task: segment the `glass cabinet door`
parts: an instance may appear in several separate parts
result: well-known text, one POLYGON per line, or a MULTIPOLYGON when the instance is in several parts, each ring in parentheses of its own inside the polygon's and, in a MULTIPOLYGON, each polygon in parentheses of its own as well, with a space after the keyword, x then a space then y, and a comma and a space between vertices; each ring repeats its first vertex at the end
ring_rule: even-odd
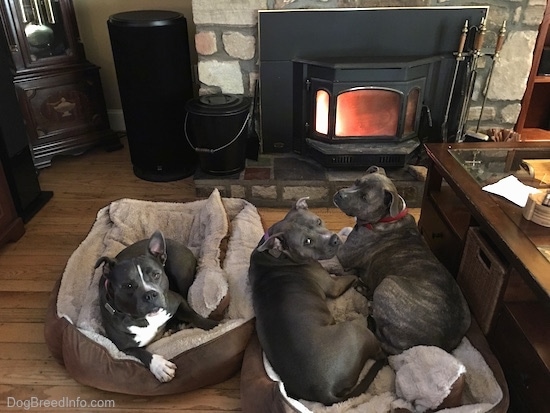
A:
POLYGON ((12 38, 16 44, 11 47, 15 65, 17 70, 22 70, 36 68, 62 63, 79 58, 78 42, 78 35, 71 0, 3 0, 3 6, 8 9, 4 16, 8 16, 11 21, 6 23, 13 29, 12 38))
POLYGON ((24 32, 29 51, 29 56, 32 62, 37 60, 54 56, 67 55, 69 47, 66 33, 63 26, 63 18, 58 1, 48 0, 18 0, 17 4, 19 9, 20 17, 21 21, 24 26, 24 32))

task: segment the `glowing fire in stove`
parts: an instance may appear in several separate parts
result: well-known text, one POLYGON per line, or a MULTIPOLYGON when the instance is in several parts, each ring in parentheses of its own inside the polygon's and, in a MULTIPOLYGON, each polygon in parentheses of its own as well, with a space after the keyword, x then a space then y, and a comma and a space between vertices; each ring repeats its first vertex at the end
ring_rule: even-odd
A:
POLYGON ((377 89, 361 89, 355 90, 347 91, 338 95, 336 106, 336 118, 335 135, 338 137, 361 136, 396 136, 399 119, 400 99, 400 95, 393 91, 377 89))
MULTIPOLYGON (((346 91, 338 95, 336 100, 335 121, 335 129, 334 134, 335 138, 342 137, 357 137, 382 136, 395 137, 398 133, 399 126, 402 94, 394 90, 378 88, 361 88, 346 91)), ((324 90, 317 90, 316 95, 315 120, 315 132, 328 136, 330 123, 330 94, 324 90)), ((412 89, 407 99, 404 127, 404 133, 407 134, 413 131, 419 95, 419 89, 412 89)))
POLYGON ((326 135, 328 134, 329 108, 329 94, 324 90, 318 90, 316 94, 316 107, 315 126, 315 130, 319 133, 326 135))

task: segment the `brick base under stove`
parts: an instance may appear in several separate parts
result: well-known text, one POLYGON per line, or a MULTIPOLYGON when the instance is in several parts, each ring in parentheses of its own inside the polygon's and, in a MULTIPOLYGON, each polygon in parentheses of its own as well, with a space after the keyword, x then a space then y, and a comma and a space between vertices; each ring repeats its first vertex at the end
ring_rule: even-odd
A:
MULTIPOLYGON (((350 185, 362 174, 362 170, 328 170, 311 159, 292 154, 278 154, 274 155, 260 155, 258 161, 247 160, 245 169, 239 173, 225 176, 216 176, 205 173, 198 168, 194 176, 197 197, 208 197, 213 189, 217 188, 224 197, 244 198, 258 207, 290 207, 295 199, 309 196, 308 205, 312 207, 333 207, 332 196, 339 189, 350 185)), ((420 207, 424 188, 423 167, 415 167, 407 166, 403 168, 386 170, 387 175, 393 180, 400 194, 405 200, 408 206, 415 208, 420 207)))

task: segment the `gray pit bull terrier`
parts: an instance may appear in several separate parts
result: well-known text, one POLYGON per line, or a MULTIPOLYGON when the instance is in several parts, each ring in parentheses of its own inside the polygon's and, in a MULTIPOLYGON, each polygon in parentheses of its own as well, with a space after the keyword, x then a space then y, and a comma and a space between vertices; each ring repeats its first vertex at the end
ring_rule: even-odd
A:
POLYGON ((374 166, 367 169, 367 174, 357 180, 353 186, 339 190, 334 196, 334 202, 346 215, 355 217, 357 223, 336 255, 344 268, 355 269, 367 288, 368 297, 372 299, 372 317, 375 323, 375 332, 386 352, 396 354, 416 345, 433 345, 450 352, 458 345, 469 327, 471 319, 469 309, 460 289, 452 276, 433 254, 420 233, 413 217, 409 214, 404 201, 399 195, 394 184, 386 175, 384 169, 374 166))
POLYGON ((194 279, 196 268, 196 259, 188 248, 173 240, 165 239, 160 231, 156 231, 150 238, 138 242, 122 250, 115 258, 102 257, 96 262, 95 269, 103 264, 103 276, 99 283, 99 294, 101 315, 106 335, 120 350, 141 360, 160 382, 168 382, 174 378, 176 365, 159 355, 150 353, 144 347, 161 336, 165 331, 167 322, 173 318, 175 322, 185 322, 206 330, 214 327, 219 323, 202 317, 191 308, 185 298, 194 279))
POLYGON ((282 221, 275 224, 268 230, 251 256, 249 272, 258 337, 267 358, 284 383, 288 394, 292 397, 316 401, 329 405, 363 393, 368 387, 385 361, 377 339, 367 326, 366 320, 362 317, 340 323, 336 323, 326 303, 326 297, 338 297, 359 281, 356 276, 347 275, 333 278, 317 261, 334 257, 341 243, 340 238, 325 228, 320 218, 308 210, 304 197, 298 200, 282 221), (358 385, 359 376, 367 361, 372 358, 380 358, 369 371, 358 385))

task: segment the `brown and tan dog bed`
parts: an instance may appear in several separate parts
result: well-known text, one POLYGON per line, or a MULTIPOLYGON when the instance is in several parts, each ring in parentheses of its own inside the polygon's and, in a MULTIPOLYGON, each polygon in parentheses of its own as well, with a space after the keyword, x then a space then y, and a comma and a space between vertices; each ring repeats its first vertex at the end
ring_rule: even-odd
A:
POLYGON ((105 390, 138 395, 154 395, 180 393, 220 382, 231 377, 240 369, 245 349, 253 330, 253 312, 247 277, 249 257, 264 232, 257 209, 245 200, 221 197, 215 189, 208 199, 187 203, 165 203, 125 199, 114 202, 99 211, 89 234, 71 256, 52 294, 45 323, 45 338, 50 350, 55 358, 64 365, 71 376, 80 383, 105 390), (205 317, 217 312, 223 316, 221 324, 209 331, 187 328, 162 338, 148 346, 150 350, 171 360, 177 365, 176 377, 168 383, 160 383, 140 361, 119 351, 113 343, 103 335, 98 304, 98 283, 102 269, 93 270, 96 260, 103 255, 114 256, 126 246, 150 236, 156 229, 160 229, 166 237, 176 239, 188 246, 198 259, 197 278, 189 291, 188 300, 193 308, 205 317))
MULTIPOLYGON (((509 401, 507 385, 502 370, 475 321, 462 342, 451 355, 436 347, 422 346, 413 347, 400 355, 389 357, 389 364, 381 370, 367 392, 357 397, 329 406, 303 400, 295 400, 287 396, 284 386, 265 357, 258 339, 254 334, 246 351, 241 372, 241 396, 243 412, 326 413, 358 412, 365 413, 395 413, 435 411, 450 413, 460 413, 507 412, 509 401)), ((336 320, 340 321, 350 317, 364 316, 369 313, 368 302, 356 290, 349 290, 339 298, 329 301, 329 306, 336 320)), ((329 271, 337 269, 333 261, 329 266, 329 271)))

